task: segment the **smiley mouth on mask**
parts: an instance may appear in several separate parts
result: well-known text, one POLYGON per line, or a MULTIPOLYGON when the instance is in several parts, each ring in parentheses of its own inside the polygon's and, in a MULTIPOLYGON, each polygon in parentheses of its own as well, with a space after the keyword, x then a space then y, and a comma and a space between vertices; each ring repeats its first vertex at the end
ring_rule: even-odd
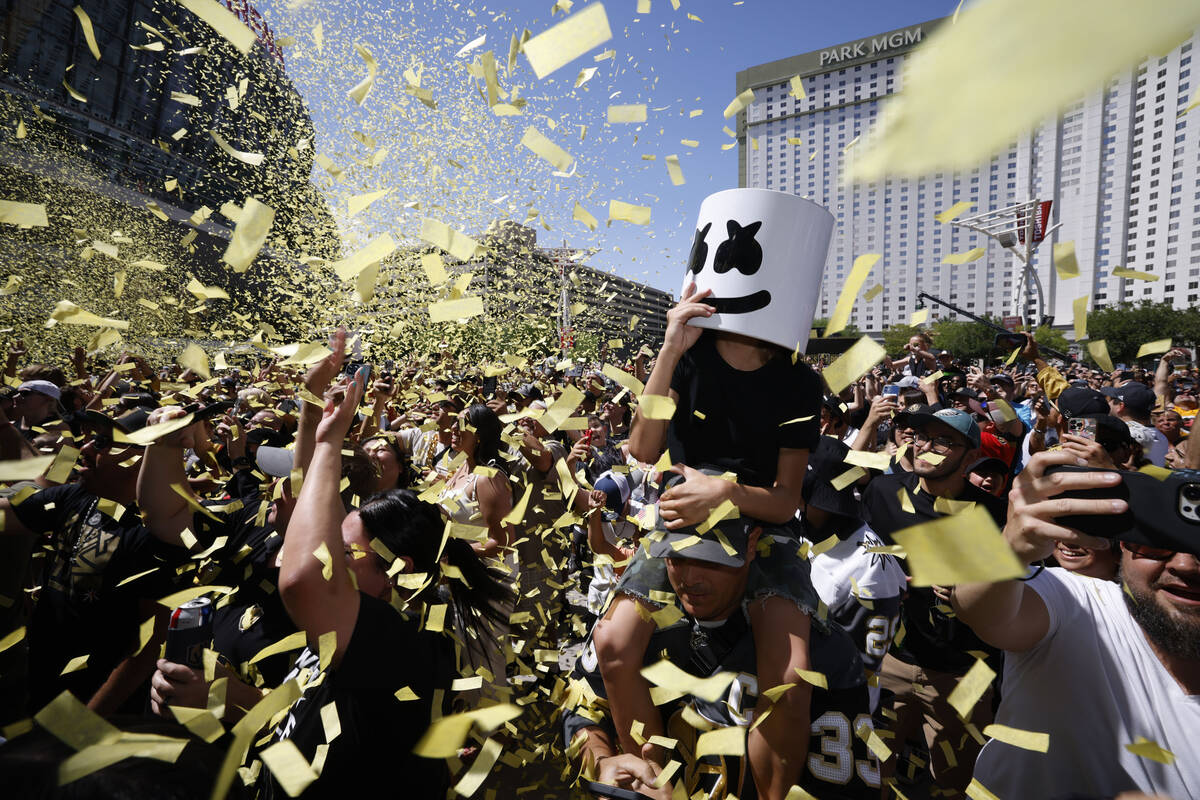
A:
POLYGON ((733 314, 748 313, 762 309, 770 303, 771 297, 770 292, 766 290, 760 290, 749 295, 738 297, 708 297, 701 301, 716 308, 716 313, 733 314))

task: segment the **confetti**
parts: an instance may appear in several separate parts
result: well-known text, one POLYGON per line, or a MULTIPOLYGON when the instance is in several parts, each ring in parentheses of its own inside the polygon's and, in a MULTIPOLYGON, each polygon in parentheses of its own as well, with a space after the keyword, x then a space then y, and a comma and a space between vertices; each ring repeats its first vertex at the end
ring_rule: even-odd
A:
POLYGON ((612 35, 603 3, 593 2, 587 7, 525 42, 523 50, 537 78, 542 79, 590 50, 611 39, 612 35))

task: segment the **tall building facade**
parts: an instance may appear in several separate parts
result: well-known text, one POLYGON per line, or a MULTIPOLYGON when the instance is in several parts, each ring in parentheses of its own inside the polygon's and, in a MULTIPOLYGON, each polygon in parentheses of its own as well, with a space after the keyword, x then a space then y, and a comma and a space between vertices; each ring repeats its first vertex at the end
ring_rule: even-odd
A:
MULTIPOLYGON (((740 185, 805 195, 827 207, 837 218, 817 311, 818 317, 831 314, 856 255, 883 253, 866 285, 882 284, 884 289, 871 300, 857 299, 850 321, 868 333, 910 320, 921 291, 946 299, 976 314, 1020 315, 1025 307, 1014 300, 1021 273, 1018 258, 982 234, 934 220, 934 215, 961 200, 975 203, 967 215, 1002 208, 1031 199, 1053 200, 1050 224, 1062 224, 1040 247, 1032 263, 1044 288, 1045 312, 1059 327, 1072 323, 1072 301, 1088 294, 1091 308, 1127 300, 1168 301, 1181 308, 1200 302, 1200 108, 1183 116, 1196 85, 1190 65, 1200 38, 1198 29, 1167 54, 1144 60, 1068 106, 972 170, 849 185, 841 177, 854 158, 856 141, 876 120, 885 97, 902 90, 904 60, 946 20, 934 20, 746 69, 737 74, 737 92, 753 88, 756 100, 738 115, 740 185), (1052 243, 1074 241, 1081 277, 1059 282, 1053 266, 1052 243), (961 266, 943 264, 945 256, 984 246, 984 258, 961 266), (1115 277, 1111 271, 1124 267, 1156 275, 1155 282, 1115 277), (798 100, 791 91, 790 78, 800 74, 806 97, 798 100)), ((931 318, 950 314, 935 306, 931 318)))

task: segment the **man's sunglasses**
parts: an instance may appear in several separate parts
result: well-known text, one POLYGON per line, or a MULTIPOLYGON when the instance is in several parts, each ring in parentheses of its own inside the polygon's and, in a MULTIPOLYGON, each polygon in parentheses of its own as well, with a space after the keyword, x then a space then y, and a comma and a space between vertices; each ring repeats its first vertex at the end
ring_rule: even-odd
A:
POLYGON ((1123 549, 1138 558, 1144 558, 1163 562, 1171 560, 1176 554, 1176 551, 1123 541, 1120 544, 1123 549))

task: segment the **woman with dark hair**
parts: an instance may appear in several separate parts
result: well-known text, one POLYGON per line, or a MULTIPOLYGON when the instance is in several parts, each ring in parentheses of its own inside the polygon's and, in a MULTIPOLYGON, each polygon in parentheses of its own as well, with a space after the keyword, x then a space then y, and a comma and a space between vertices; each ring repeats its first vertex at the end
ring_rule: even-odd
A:
POLYGON ((480 556, 503 558, 501 551, 513 541, 512 526, 504 518, 512 509, 512 497, 505 464, 500 456, 502 424, 495 413, 485 405, 475 403, 460 415, 458 426, 452 431, 451 446, 457 457, 466 457, 447 481, 438 502, 451 521, 488 527, 487 538, 472 545, 480 556))
MULTIPOLYGON (((320 774, 304 796, 364 796, 402 775, 408 797, 442 797, 449 778, 443 760, 419 758, 411 753, 435 712, 434 705, 455 676, 449 639, 421 625, 426 603, 434 601, 439 591, 447 592, 458 623, 471 628, 497 616, 509 593, 462 541, 451 538, 439 553, 443 523, 438 510, 404 489, 373 495, 360 510, 346 515, 339 494, 343 442, 364 391, 360 377, 347 387, 344 400, 327 399, 307 477, 284 539, 278 591, 296 627, 307 632, 307 644, 288 679, 298 679, 301 692, 271 741, 290 740, 310 764, 327 745, 320 774), (443 555, 463 578, 441 586, 441 559, 443 555), (330 735, 332 719, 340 733, 330 735)), ((283 797, 283 787, 270 774, 263 796, 283 797)))
POLYGON ((394 434, 382 433, 370 437, 362 442, 362 447, 374 468, 373 492, 382 492, 394 489, 409 488, 413 481, 413 472, 410 461, 394 434))

